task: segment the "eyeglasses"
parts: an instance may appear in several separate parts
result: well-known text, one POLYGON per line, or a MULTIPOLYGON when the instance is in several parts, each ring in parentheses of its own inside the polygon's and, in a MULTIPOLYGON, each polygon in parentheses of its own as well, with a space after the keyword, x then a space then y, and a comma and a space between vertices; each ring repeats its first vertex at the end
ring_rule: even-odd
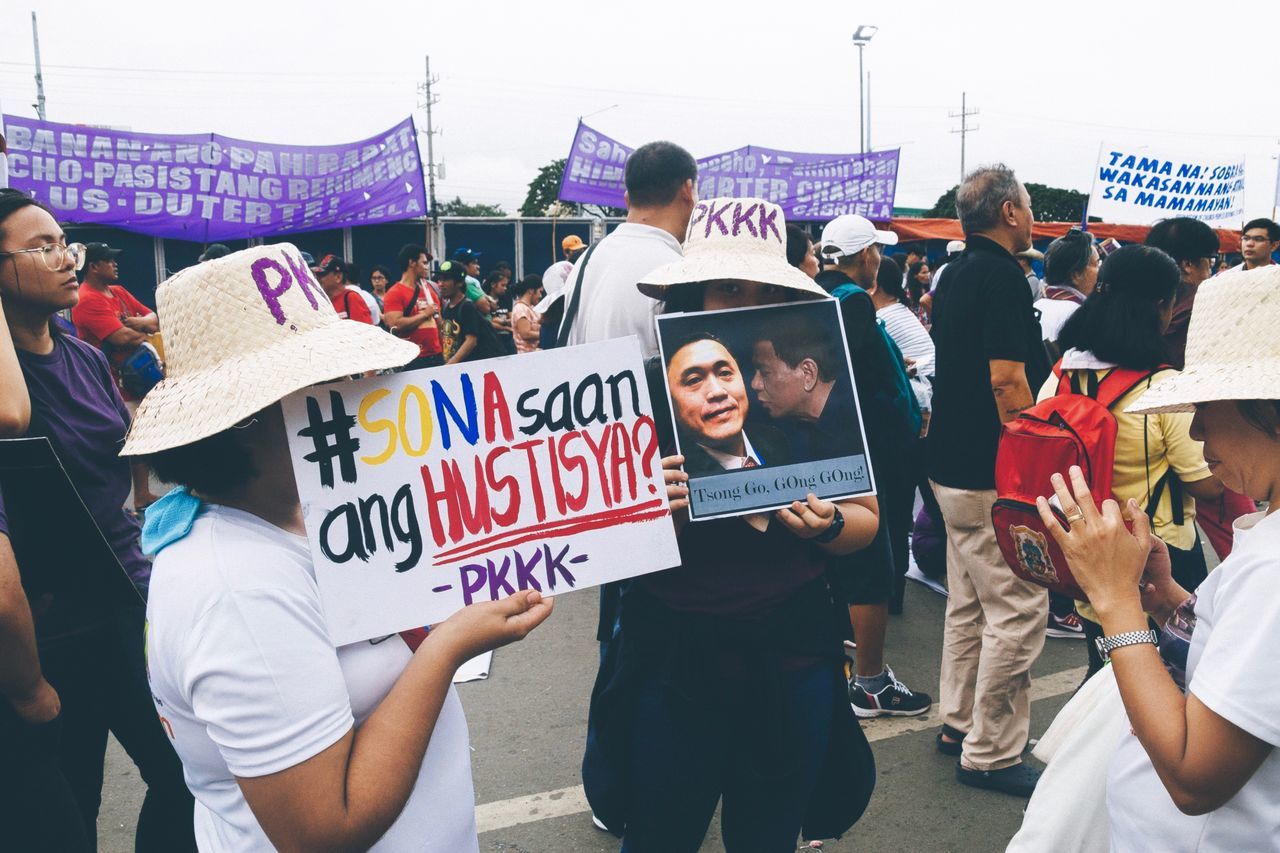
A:
POLYGON ((0 257, 22 254, 39 253, 48 271, 56 272, 64 268, 68 255, 72 260, 75 271, 79 271, 85 266, 86 248, 84 244, 78 243, 67 244, 51 243, 39 247, 0 253, 0 257))

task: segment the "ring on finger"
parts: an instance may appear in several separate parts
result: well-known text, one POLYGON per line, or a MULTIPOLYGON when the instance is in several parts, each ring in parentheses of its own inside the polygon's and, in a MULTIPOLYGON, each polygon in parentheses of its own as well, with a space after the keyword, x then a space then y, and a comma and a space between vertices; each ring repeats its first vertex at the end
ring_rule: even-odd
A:
POLYGON ((1084 520, 1084 514, 1079 507, 1074 507, 1071 511, 1066 514, 1065 517, 1068 523, 1074 525, 1084 520))

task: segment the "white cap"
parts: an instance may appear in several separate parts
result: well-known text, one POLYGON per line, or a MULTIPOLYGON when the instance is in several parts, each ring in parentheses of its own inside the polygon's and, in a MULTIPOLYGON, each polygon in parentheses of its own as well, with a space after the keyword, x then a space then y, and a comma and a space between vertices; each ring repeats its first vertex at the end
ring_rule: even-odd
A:
POLYGON ((947 243, 946 248, 947 255, 964 252, 966 248, 966 243, 962 240, 952 240, 947 243))
POLYGON ((835 218, 824 227, 821 239, 821 253, 825 258, 833 259, 856 254, 871 245, 876 243, 887 246, 896 245, 899 239, 894 232, 877 230, 869 219, 855 214, 845 214, 835 218))

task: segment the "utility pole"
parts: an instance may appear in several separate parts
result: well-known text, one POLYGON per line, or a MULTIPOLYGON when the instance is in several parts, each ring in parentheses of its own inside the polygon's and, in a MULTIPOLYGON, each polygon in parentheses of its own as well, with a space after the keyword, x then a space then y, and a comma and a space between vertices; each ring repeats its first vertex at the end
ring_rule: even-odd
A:
POLYGON ((871 72, 867 71, 865 76, 866 82, 866 141, 865 146, 868 151, 873 150, 871 135, 872 126, 871 119, 871 72))
POLYGON ((34 105, 38 118, 42 121, 46 120, 45 97, 43 83, 37 20, 36 12, 32 11, 31 15, 34 46, 35 72, 35 78, 37 94, 37 100, 34 105))
POLYGON ((862 43, 858 43, 859 73, 859 107, 860 113, 859 118, 860 150, 860 154, 865 154, 866 148, 866 141, 865 120, 866 116, 865 101, 865 85, 866 79, 863 70, 863 49, 865 45, 862 43))
POLYGON ((433 84, 439 82, 439 77, 433 77, 430 71, 430 60, 428 55, 425 59, 425 83, 419 90, 423 91, 427 121, 427 131, 428 164, 427 173, 428 183, 429 229, 427 247, 433 256, 437 254, 434 250, 435 237, 438 232, 438 207, 436 197, 436 183, 437 169, 434 157, 434 136, 437 132, 433 126, 432 106, 440 99, 432 90, 433 84))
POLYGON ((851 38, 858 49, 859 103, 859 144, 860 154, 865 154, 869 144, 869 132, 867 128, 869 121, 867 114, 866 90, 868 79, 864 72, 863 61, 863 52, 865 47, 878 31, 878 27, 871 25, 859 25, 851 38))
POLYGON ((952 129, 951 133, 959 133, 961 142, 960 155, 960 183, 963 183, 965 174, 965 150, 967 134, 979 130, 979 126, 969 126, 967 119, 979 113, 979 109, 968 110, 967 105, 967 93, 962 93, 962 110, 958 113, 949 113, 949 117, 960 119, 961 125, 959 129, 952 129))

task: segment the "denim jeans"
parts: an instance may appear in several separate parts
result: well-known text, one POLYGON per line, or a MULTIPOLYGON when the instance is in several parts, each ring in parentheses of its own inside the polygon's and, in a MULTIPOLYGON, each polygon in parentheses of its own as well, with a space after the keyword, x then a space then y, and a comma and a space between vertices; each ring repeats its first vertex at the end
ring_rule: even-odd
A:
POLYGON ((96 848, 96 823, 100 804, 108 730, 114 735, 136 765, 147 787, 136 830, 135 850, 172 852, 195 850, 193 818, 194 801, 182 775, 182 766, 157 716, 145 674, 142 607, 117 610, 115 622, 109 628, 43 645, 39 651, 44 675, 59 694, 62 706, 59 757, 60 767, 77 804, 80 820, 92 848, 96 848))

